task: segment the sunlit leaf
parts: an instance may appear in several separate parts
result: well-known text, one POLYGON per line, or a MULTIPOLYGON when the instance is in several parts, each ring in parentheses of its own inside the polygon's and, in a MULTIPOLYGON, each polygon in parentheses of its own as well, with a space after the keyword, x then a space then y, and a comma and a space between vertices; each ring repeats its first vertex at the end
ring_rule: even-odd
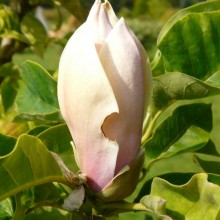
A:
POLYGON ((58 154, 64 161, 64 162, 69 168, 75 170, 73 171, 78 171, 78 168, 74 159, 74 156, 72 147, 70 143, 72 140, 69 130, 66 125, 67 124, 62 124, 60 125, 54 126, 45 130, 46 131, 41 132, 37 137, 46 145, 49 150, 54 152, 58 154))
POLYGON ((171 116, 166 119, 159 125, 150 139, 144 144, 146 155, 149 161, 158 158, 165 158, 177 154, 182 151, 192 151, 196 149, 205 145, 208 141, 208 133, 204 131, 210 132, 212 125, 212 117, 211 106, 208 104, 197 103, 199 104, 193 104, 181 106, 174 110, 171 116), (188 128, 192 126, 192 124, 202 129, 195 128, 191 128, 186 135, 189 136, 185 139, 179 140, 179 142, 175 142, 181 138, 188 128), (197 142, 199 137, 202 141, 197 142), (196 137, 191 144, 190 140, 194 139, 196 137))
MULTIPOLYGON (((169 173, 157 176, 158 177, 167 181, 173 184, 178 184, 176 185, 184 184, 189 181, 194 174, 195 173, 175 173, 171 172, 173 173, 169 173)), ((152 183, 153 179, 150 179, 144 183, 139 192, 137 197, 135 198, 134 202, 136 202, 140 201, 141 198, 148 194, 150 194, 151 188, 152 183)))
POLYGON ((12 219, 13 215, 14 217, 13 205, 10 199, 8 198, 0 202, 0 218, 1 220, 5 220, 12 219))
POLYGON ((195 174, 189 182, 185 184, 180 186, 171 184, 163 179, 157 178, 153 180, 151 191, 151 195, 158 196, 166 201, 166 214, 173 219, 178 219, 199 220, 204 219, 202 220, 218 219, 220 215, 220 186, 207 181, 208 174, 195 174))
POLYGON ((153 93, 151 101, 149 108, 150 108, 149 111, 153 113, 166 108, 173 103, 179 100, 188 100, 202 98, 220 94, 220 89, 209 85, 195 78, 182 73, 177 72, 173 72, 171 73, 167 73, 161 76, 157 77, 154 78, 153 93))
POLYGON ((146 196, 145 196, 140 200, 141 204, 143 204, 147 208, 152 211, 152 215, 154 219, 163 220, 173 220, 168 216, 166 214, 166 208, 165 210, 166 205, 166 201, 160 197, 156 196, 148 195, 146 196))
POLYGON ((17 109, 19 114, 15 117, 15 121, 24 120, 31 120, 43 122, 47 123, 49 122, 56 123, 63 120, 59 112, 57 96, 57 89, 56 82, 49 74, 49 73, 38 64, 30 61, 26 61, 23 65, 22 71, 21 76, 22 74, 23 84, 22 82, 16 98, 17 109))
POLYGON ((160 71, 155 65, 154 67, 157 71, 157 76, 159 71, 162 73, 176 71, 185 73, 200 79, 205 80, 220 69, 220 59, 219 61, 220 53, 219 46, 220 32, 220 28, 219 24, 220 18, 220 1, 210 1, 184 9, 175 14, 163 27, 158 38, 158 47, 161 53, 161 57, 163 64, 163 68, 160 60, 157 64, 161 66, 160 71))
POLYGON ((57 87, 56 82, 46 70, 38 64, 34 62, 30 61, 27 61, 23 64, 22 69, 22 73, 21 71, 22 78, 25 83, 30 91, 38 96, 45 102, 56 108, 58 107, 57 92, 57 87))
POLYGON ((43 143, 38 139, 32 136, 26 135, 21 135, 18 140, 14 150, 8 155, 4 158, 0 160, 0 200, 2 200, 21 191, 37 185, 53 182, 61 182, 65 183, 67 181, 63 175, 59 166, 54 158, 43 143), (6 182, 8 184, 2 184, 6 182))

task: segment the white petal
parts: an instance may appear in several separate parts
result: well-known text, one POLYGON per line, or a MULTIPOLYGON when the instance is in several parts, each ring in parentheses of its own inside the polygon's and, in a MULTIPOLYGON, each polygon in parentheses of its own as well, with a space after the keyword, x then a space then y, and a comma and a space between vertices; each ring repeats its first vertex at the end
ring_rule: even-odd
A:
POLYGON ((104 6, 100 1, 96 1, 93 6, 91 10, 87 19, 87 24, 89 25, 91 33, 89 34, 91 34, 96 45, 98 51, 100 50, 102 46, 105 39, 111 30, 112 28, 112 26, 109 20, 109 18, 104 6))
POLYGON ((99 54, 101 62, 110 82, 119 106, 119 114, 113 114, 106 119, 103 128, 104 134, 112 140, 116 140, 119 145, 119 155, 117 161, 117 165, 116 172, 120 171, 123 167, 131 162, 135 157, 140 148, 142 131, 142 126, 145 102, 145 86, 149 86, 151 83, 151 73, 149 69, 149 63, 147 63, 147 57, 140 43, 137 39, 131 32, 125 23, 124 19, 120 19, 108 36, 104 45, 99 54))
POLYGON ((118 151, 118 147, 117 143, 108 140, 103 134, 101 128, 106 117, 114 112, 118 112, 118 107, 112 90, 101 64, 89 31, 89 25, 86 23, 80 27, 70 39, 64 50, 60 60, 58 80, 58 97, 62 114, 70 130, 76 146, 78 161, 82 172, 85 173, 91 187, 97 191, 103 188, 114 176, 116 162, 118 151))
POLYGON ((65 210, 69 211, 73 211, 79 209, 80 207, 83 203, 83 201, 85 197, 85 190, 83 186, 81 186, 72 191, 64 201, 64 204, 62 206, 65 210))
POLYGON ((109 18, 110 21, 112 26, 116 25, 116 24, 118 21, 118 19, 111 5, 108 0, 106 0, 105 3, 103 3, 108 14, 109 18))

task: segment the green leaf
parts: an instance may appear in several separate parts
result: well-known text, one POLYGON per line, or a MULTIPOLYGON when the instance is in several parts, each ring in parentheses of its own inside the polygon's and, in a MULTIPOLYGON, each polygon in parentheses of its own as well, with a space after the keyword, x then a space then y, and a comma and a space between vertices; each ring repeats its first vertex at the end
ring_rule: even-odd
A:
POLYGON ((210 139, 206 145, 204 147, 197 150, 196 149, 196 153, 206 154, 207 155, 218 156, 220 155, 216 148, 215 143, 210 139))
POLYGON ((47 103, 47 101, 43 100, 39 95, 31 91, 24 83, 20 83, 20 86, 17 97, 16 96, 17 111, 20 113, 28 113, 32 115, 35 114, 47 114, 55 112, 59 111, 58 110, 57 108, 47 103))
POLYGON ((0 202, 0 219, 3 220, 12 219, 13 215, 14 217, 13 206, 11 200, 8 198, 0 202))
POLYGON ((12 76, 16 77, 15 76, 17 77, 19 75, 20 71, 19 67, 15 64, 11 62, 7 63, 6 63, 0 66, 0 76, 3 77, 12 76))
MULTIPOLYGON (((157 176, 158 178, 163 179, 173 184, 176 184, 181 185, 179 184, 184 184, 189 181, 194 174, 195 173, 175 173, 171 172, 173 173, 168 173, 157 176)), ((134 202, 136 202, 140 201, 141 198, 148 194, 150 194, 151 188, 152 183, 153 179, 149 179, 144 183, 139 192, 137 197, 135 198, 134 202)))
POLYGON ((4 158, 0 160, 0 175, 1 179, 0 184, 0 200, 4 199, 19 192, 29 188, 35 186, 42 184, 53 182, 60 182, 66 184, 66 180, 62 173, 61 169, 54 158, 41 141, 35 137, 27 135, 21 135, 18 140, 14 150, 8 155, 4 158))
POLYGON ((4 156, 10 153, 13 149, 16 143, 16 138, 8 136, 1 134, 0 135, 0 159, 3 155, 4 156))
POLYGON ((48 104, 56 108, 58 108, 57 92, 57 84, 56 82, 46 70, 38 64, 34 62, 30 61, 26 61, 23 65, 21 75, 23 80, 27 86, 30 91, 37 96, 43 101, 48 104))
POLYGON ((217 157, 219 158, 209 156, 208 158, 206 157, 207 158, 202 158, 201 154, 199 157, 199 155, 195 155, 194 157, 196 161, 202 168, 205 172, 209 173, 220 174, 220 157, 217 157))
MULTIPOLYGON (((51 219, 56 220, 70 220, 71 218, 71 214, 62 210, 57 209, 48 207, 44 207, 46 208, 42 208, 38 209, 26 216, 25 217, 23 220, 47 220, 51 219)), ((80 220, 82 219, 80 218, 75 218, 80 220)), ((82 220, 84 220, 83 217, 82 220)))
POLYGON ((167 149, 168 150, 164 152, 156 159, 163 159, 168 158, 181 153, 191 152, 202 148, 205 147, 209 140, 209 133, 200 128, 195 126, 191 126, 182 137, 173 144, 167 149))
POLYGON ((54 152, 60 155, 63 153, 69 152, 69 153, 73 151, 70 143, 72 140, 69 130, 66 124, 62 124, 60 125, 54 126, 40 133, 37 137, 46 145, 49 150, 54 152))
POLYGON ((26 40, 24 36, 20 33, 20 27, 18 15, 11 9, 9 7, 0 4, 0 37, 5 37, 15 39, 24 42, 26 42, 26 40))
POLYGON ((62 116, 61 117, 60 112, 56 111, 58 112, 48 113, 38 113, 40 114, 32 113, 21 113, 14 117, 13 122, 17 122, 34 121, 40 123, 47 124, 51 124, 62 123, 64 122, 62 116))
POLYGON ((210 85, 216 87, 220 88, 220 70, 216 72, 214 74, 208 78, 206 82, 210 85))
POLYGON ((50 151, 57 153, 63 160, 67 167, 75 171, 75 172, 78 171, 78 168, 75 161, 74 160, 74 155, 72 147, 70 143, 72 140, 69 130, 66 124, 62 124, 60 125, 54 126, 44 131, 37 136, 47 147, 50 151))
POLYGON ((16 116, 15 121, 24 120, 31 120, 43 122, 51 122, 56 123, 62 121, 61 116, 59 112, 56 87, 56 82, 49 74, 49 73, 36 63, 30 61, 26 61, 22 67, 23 70, 21 74, 23 79, 24 84, 22 82, 16 98, 17 109, 19 114, 16 116))
POLYGON ((167 157, 172 156, 182 151, 194 150, 205 145, 208 141, 208 137, 205 131, 210 132, 212 125, 212 118, 211 105, 209 104, 197 103, 193 104, 181 106, 174 110, 171 116, 166 119, 159 125, 150 139, 144 144, 146 155, 148 159, 148 164, 152 160, 159 158, 167 157), (187 130, 187 129, 191 127, 191 130, 189 130, 187 134, 187 139, 179 140, 187 130), (190 143, 190 139, 199 138, 200 134, 201 136, 199 142, 196 140, 190 143), (196 128, 191 125, 201 128, 201 129, 196 128), (180 142, 175 143, 178 139, 180 142), (196 145, 199 144, 199 146, 196 145))
POLYGON ((151 195, 160 197, 166 201, 166 214, 173 219, 202 220, 219 219, 220 215, 220 188, 218 185, 208 182, 207 178, 208 174, 195 174, 192 178, 188 183, 179 186, 171 184, 163 179, 157 178, 154 179, 152 184, 151 195))
POLYGON ((165 210, 166 203, 167 202, 163 199, 157 196, 147 195, 148 196, 144 196, 140 201, 140 203, 144 205, 147 209, 151 210, 153 218, 159 220, 173 220, 170 217, 165 215, 166 213, 166 208, 165 210))
MULTIPOLYGON (((46 183, 48 184, 44 184, 34 187, 33 189, 34 201, 35 203, 39 203, 47 201, 47 202, 50 201, 52 203, 60 203, 60 199, 62 203, 63 201, 63 199, 62 201, 61 196, 62 191, 59 185, 58 184, 50 183, 46 183)), ((65 197, 65 194, 64 195, 65 197)))
POLYGON ((25 15, 27 16, 24 16, 21 22, 21 30, 31 46, 34 51, 35 52, 40 55, 42 56, 44 52, 46 44, 47 44, 48 40, 48 36, 46 31, 43 25, 38 19, 33 16, 29 14, 25 15))
POLYGON ((36 136, 38 135, 49 128, 49 126, 41 125, 43 126, 37 126, 32 129, 29 131, 28 132, 29 135, 36 136))
POLYGON ((15 78, 10 77, 6 77, 1 84, 1 93, 2 103, 4 111, 5 113, 14 103, 14 101, 17 94, 18 84, 18 80, 15 78))
POLYGON ((151 101, 149 108, 151 108, 148 110, 154 114, 156 112, 166 108, 178 100, 188 100, 208 97, 220 94, 220 89, 216 88, 205 83, 195 78, 182 73, 174 72, 172 73, 167 73, 158 77, 154 78, 153 93, 151 101))
MULTIPOLYGON (((220 69, 220 52, 219 48, 220 30, 219 22, 220 18, 220 1, 210 1, 184 9, 175 14, 163 27, 158 38, 158 47, 161 53, 163 65, 163 68, 160 68, 160 72, 172 72, 176 71, 186 73, 200 79, 205 80, 220 69)), ((158 73, 158 68, 154 67, 158 73)))

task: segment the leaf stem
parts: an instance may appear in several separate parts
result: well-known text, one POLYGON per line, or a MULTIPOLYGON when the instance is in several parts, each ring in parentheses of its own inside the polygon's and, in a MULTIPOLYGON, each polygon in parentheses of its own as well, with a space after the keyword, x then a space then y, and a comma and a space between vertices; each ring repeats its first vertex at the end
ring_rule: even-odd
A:
POLYGON ((64 176, 50 176, 52 177, 48 177, 37 180, 31 183, 27 183, 18 187, 17 188, 6 193, 2 195, 0 195, 0 201, 6 198, 16 194, 28 188, 43 184, 52 182, 56 182, 61 183, 71 188, 74 186, 69 182, 68 181, 64 176))
POLYGON ((22 196, 21 193, 19 193, 15 196, 16 200, 16 209, 15 214, 13 218, 13 220, 20 220, 24 218, 25 212, 24 214, 25 210, 23 206, 22 208, 21 197, 22 196))
POLYGON ((142 138, 142 145, 148 140, 152 133, 152 131, 156 122, 158 118, 162 112, 162 110, 161 110, 156 113, 151 121, 150 120, 151 119, 150 114, 146 116, 146 119, 144 123, 144 127, 145 129, 143 130, 146 130, 143 135, 142 138), (147 128, 148 123, 149 125, 147 128), (150 121, 150 123, 148 122, 150 121))

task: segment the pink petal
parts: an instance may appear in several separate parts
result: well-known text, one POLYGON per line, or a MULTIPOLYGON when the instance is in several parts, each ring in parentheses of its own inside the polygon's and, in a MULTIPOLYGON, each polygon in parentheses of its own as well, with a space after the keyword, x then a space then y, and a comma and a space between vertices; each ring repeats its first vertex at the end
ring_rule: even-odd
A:
POLYGON ((140 43, 127 26, 124 21, 124 19, 120 19, 108 36, 99 54, 100 59, 106 74, 113 89, 119 108, 119 114, 113 114, 108 117, 103 125, 103 130, 106 136, 110 139, 117 142, 119 145, 119 153, 117 161, 116 173, 120 171, 124 166, 129 164, 136 156, 140 150, 142 131, 142 125, 144 113, 144 106, 146 105, 145 86, 147 86, 148 97, 150 96, 149 92, 151 91, 150 85, 151 81, 151 73, 149 69, 149 63, 147 63, 147 57, 140 43))
POLYGON ((78 29, 70 39, 64 50, 60 60, 58 84, 58 97, 62 114, 71 132, 75 144, 81 171, 87 175, 88 183, 95 191, 101 190, 114 176, 115 169, 118 151, 118 143, 111 141, 103 135, 101 128, 106 117, 114 112, 118 112, 118 106, 114 96, 114 94, 106 76, 97 54, 96 49, 90 34, 90 27, 87 22, 78 29))
POLYGON ((91 34, 92 36, 97 49, 98 52, 101 48, 105 39, 109 33, 112 29, 112 26, 109 20, 109 18, 104 6, 104 5, 100 3, 102 2, 97 0, 94 4, 90 12, 86 22, 90 27, 91 34))

